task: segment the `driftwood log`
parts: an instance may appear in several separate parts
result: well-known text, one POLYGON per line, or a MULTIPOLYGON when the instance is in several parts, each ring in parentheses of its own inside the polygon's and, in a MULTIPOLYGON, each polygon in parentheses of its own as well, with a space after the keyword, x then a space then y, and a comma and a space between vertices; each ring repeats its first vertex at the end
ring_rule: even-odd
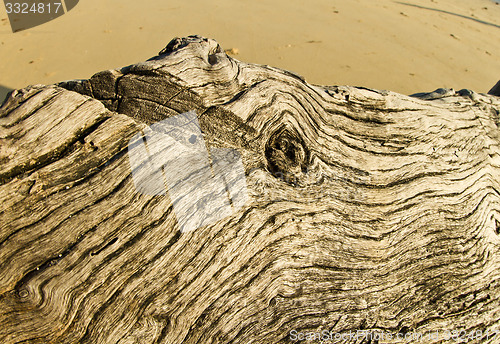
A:
POLYGON ((303 342, 382 343, 419 342, 369 338, 373 333, 426 334, 421 343, 457 343, 450 335, 468 336, 468 343, 500 343, 500 241, 500 99, 493 95, 479 94, 469 90, 442 90, 410 96, 358 87, 312 85, 289 71, 234 60, 213 40, 193 36, 173 40, 155 58, 125 68, 97 73, 88 80, 69 81, 50 86, 36 85, 11 92, 0 109, 0 343, 284 343, 303 342), (245 170, 248 201, 231 215, 188 232, 180 231, 169 195, 149 195, 137 192, 127 151, 130 140, 149 125, 188 111, 195 111, 207 147, 238 150, 245 170), (364 335, 338 337, 358 330, 370 330, 364 335), (439 338, 429 336, 439 330, 439 338))

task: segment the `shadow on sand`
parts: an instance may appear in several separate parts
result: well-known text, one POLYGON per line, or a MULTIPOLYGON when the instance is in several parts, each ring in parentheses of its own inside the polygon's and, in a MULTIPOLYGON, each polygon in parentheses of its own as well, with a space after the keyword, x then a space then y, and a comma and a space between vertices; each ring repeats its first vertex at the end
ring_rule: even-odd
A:
POLYGON ((13 91, 13 89, 2 85, 0 85, 0 106, 4 101, 5 99, 7 94, 12 91, 13 91))
POLYGON ((500 28, 500 25, 481 20, 473 17, 460 14, 444 10, 428 7, 418 5, 405 2, 394 1, 399 4, 400 4, 414 7, 422 9, 430 10, 447 14, 463 18, 491 26, 498 28, 500 28))

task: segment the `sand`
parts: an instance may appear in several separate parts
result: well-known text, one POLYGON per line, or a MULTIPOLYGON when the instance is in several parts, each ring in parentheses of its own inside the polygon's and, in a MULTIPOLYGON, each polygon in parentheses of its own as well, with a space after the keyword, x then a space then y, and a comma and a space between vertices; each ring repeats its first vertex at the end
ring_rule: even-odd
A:
POLYGON ((271 65, 293 71, 304 76, 308 82, 326 85, 352 85, 391 90, 405 94, 433 90, 439 87, 467 88, 486 93, 500 78, 500 6, 489 0, 351 0, 214 0, 209 2, 200 0, 151 0, 142 2, 126 0, 84 0, 64 16, 32 29, 16 33, 11 33, 4 6, 0 10, 0 99, 10 89, 19 88, 32 84, 47 84, 70 79, 87 78, 97 71, 124 66, 144 60, 156 54, 174 37, 196 34, 216 39, 224 49, 231 49, 234 57, 242 61, 271 65))

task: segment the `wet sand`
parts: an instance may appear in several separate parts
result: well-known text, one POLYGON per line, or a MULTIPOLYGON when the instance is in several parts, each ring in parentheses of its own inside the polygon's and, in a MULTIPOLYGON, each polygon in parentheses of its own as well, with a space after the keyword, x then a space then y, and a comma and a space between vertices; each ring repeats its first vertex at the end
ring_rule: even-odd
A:
POLYGON ((232 49, 233 57, 243 61, 271 65, 290 70, 302 75, 311 83, 327 85, 353 85, 392 90, 406 94, 435 89, 439 87, 467 88, 486 93, 500 78, 500 6, 489 0, 406 0, 399 1, 379 0, 302 0, 248 1, 224 0, 208 2, 199 0, 187 2, 178 0, 141 2, 125 0, 86 0, 80 2, 74 9, 58 19, 29 30, 16 33, 11 33, 4 6, 0 11, 0 99, 10 89, 23 87, 29 84, 48 84, 68 79, 87 78, 97 71, 124 66, 144 60, 156 54, 174 37, 195 34, 216 39, 224 49, 232 49))

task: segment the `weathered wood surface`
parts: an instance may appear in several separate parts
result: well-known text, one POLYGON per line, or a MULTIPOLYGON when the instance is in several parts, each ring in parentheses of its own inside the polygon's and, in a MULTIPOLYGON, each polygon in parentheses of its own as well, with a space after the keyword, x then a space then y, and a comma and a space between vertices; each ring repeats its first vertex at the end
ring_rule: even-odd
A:
MULTIPOLYGON (((339 333, 364 329, 400 333, 454 330, 481 331, 486 334, 470 343, 499 343, 500 309, 500 200, 499 97, 463 90, 419 98, 356 87, 323 87, 307 84, 301 77, 279 69, 239 62, 226 55, 215 41, 196 37, 173 40, 156 58, 122 69, 98 73, 87 81, 70 81, 57 86, 34 86, 13 92, 0 109, 0 343, 266 343, 293 342, 290 331, 339 333), (208 146, 238 149, 245 168, 250 199, 238 212, 213 224, 185 233, 180 233, 168 196, 148 196, 135 191, 126 148, 131 137, 151 123, 191 110, 196 111, 208 146)), ((350 343, 370 343, 364 339, 344 341, 350 343)), ((456 342, 442 339, 421 342, 456 342)))

